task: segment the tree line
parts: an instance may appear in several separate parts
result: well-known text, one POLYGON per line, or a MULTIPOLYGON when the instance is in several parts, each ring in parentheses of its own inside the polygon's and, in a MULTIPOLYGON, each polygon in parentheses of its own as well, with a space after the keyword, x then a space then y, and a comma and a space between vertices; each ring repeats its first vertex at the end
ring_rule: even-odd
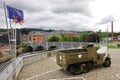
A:
MULTIPOLYGON (((82 32, 82 34, 81 32, 79 36, 68 36, 64 34, 57 35, 53 36, 48 39, 49 42, 98 42, 102 41, 105 37, 111 37, 111 33, 103 32, 82 32)), ((120 32, 118 35, 114 35, 116 36, 120 35, 120 32)))
MULTIPOLYGON (((77 31, 77 33, 81 34, 78 36, 66 36, 65 34, 57 35, 53 36, 48 39, 48 41, 53 42, 98 42, 103 40, 103 38, 107 37, 111 37, 111 32, 105 32, 97 31, 99 32, 87 31, 81 31, 83 32, 77 31)), ((23 28, 21 29, 17 29, 17 32, 24 34, 29 34, 29 32, 33 31, 48 32, 52 32, 56 30, 49 29, 47 30, 43 29, 29 28, 23 28)), ((0 32, 4 32, 8 30, 6 29, 0 29, 0 32)), ((116 33, 114 33, 114 36, 116 36, 120 35, 120 32, 116 33)))

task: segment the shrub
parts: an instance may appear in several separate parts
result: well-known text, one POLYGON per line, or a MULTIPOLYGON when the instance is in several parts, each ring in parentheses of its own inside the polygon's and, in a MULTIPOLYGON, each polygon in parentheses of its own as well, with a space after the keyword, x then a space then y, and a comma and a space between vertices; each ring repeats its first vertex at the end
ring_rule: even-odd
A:
POLYGON ((23 43, 21 44, 16 46, 17 50, 18 49, 22 47, 23 48, 27 46, 28 45, 23 43))
POLYGON ((19 56, 19 55, 24 53, 25 52, 25 48, 20 47, 22 48, 17 49, 16 55, 19 56))
POLYGON ((97 51, 100 47, 101 46, 95 46, 96 48, 97 51))
POLYGON ((23 43, 21 44, 16 46, 17 51, 16 54, 17 56, 23 53, 25 53, 25 48, 27 45, 23 43))

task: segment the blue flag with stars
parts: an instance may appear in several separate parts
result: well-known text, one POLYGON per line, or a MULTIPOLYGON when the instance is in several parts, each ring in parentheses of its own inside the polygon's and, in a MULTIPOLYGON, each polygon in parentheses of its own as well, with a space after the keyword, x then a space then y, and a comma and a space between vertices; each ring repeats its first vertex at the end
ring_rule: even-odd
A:
POLYGON ((24 19, 24 15, 22 10, 17 9, 9 6, 7 5, 8 18, 11 19, 12 19, 16 22, 22 24, 24 19))

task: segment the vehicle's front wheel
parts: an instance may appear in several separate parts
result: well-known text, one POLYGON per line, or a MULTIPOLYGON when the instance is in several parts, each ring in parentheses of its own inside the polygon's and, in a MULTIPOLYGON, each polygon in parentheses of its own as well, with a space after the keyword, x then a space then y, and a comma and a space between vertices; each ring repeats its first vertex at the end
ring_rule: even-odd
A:
POLYGON ((110 67, 111 63, 111 60, 110 59, 106 59, 104 63, 103 64, 104 67, 110 67))

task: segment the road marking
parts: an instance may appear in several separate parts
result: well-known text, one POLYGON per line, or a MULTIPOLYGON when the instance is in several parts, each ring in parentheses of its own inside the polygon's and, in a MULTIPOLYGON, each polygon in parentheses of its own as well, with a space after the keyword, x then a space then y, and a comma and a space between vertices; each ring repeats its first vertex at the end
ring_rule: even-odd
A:
POLYGON ((25 80, 30 80, 44 75, 55 71, 60 69, 62 68, 57 68, 53 70, 51 70, 42 74, 36 75, 25 80))
POLYGON ((78 79, 87 80, 83 77, 73 77, 71 78, 63 78, 51 79, 48 80, 73 80, 78 79))
POLYGON ((117 78, 119 78, 120 80, 120 74, 116 74, 117 78))

